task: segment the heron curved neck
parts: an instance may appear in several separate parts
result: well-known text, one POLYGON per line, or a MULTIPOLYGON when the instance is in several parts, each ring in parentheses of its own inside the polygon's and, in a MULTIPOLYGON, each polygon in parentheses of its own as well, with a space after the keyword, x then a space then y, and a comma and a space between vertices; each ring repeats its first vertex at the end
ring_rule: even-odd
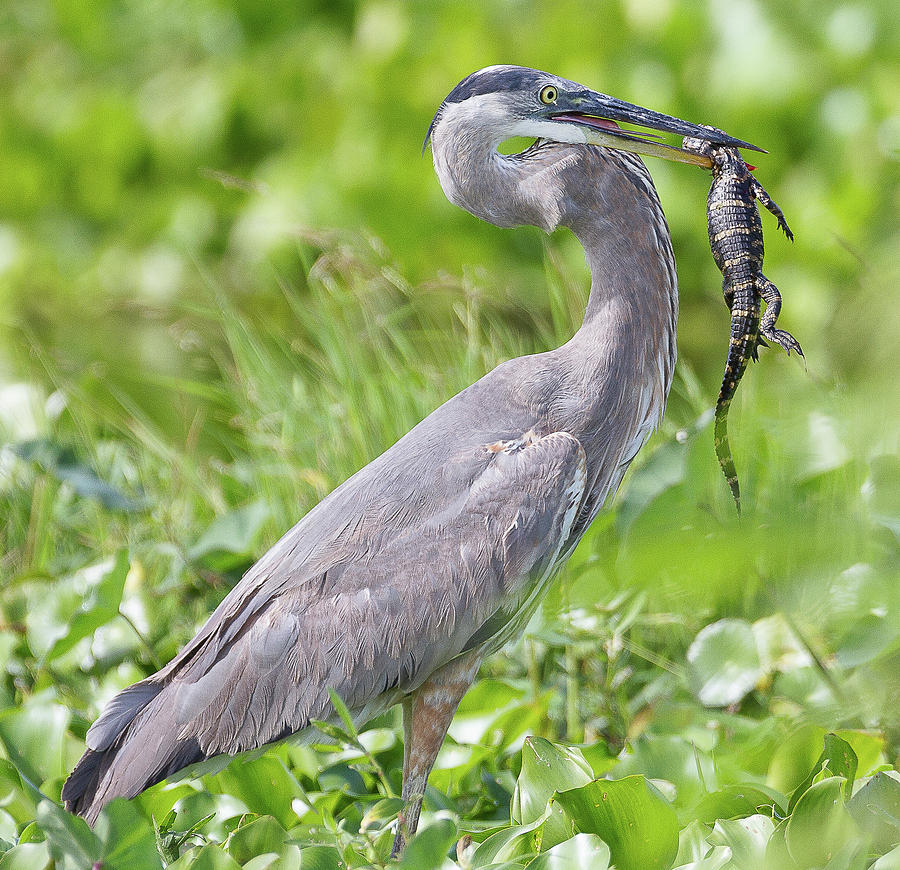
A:
POLYGON ((486 221, 503 227, 534 225, 550 232, 562 225, 571 228, 583 246, 593 280, 583 325, 572 341, 593 343, 597 351, 614 346, 633 351, 633 363, 641 368, 646 359, 672 356, 672 365, 666 365, 666 390, 674 362, 674 337, 677 314, 677 282, 669 232, 652 180, 639 157, 592 146, 541 143, 520 155, 503 156, 497 152, 497 137, 468 127, 464 134, 443 130, 433 143, 434 165, 448 199, 486 221), (622 339, 626 331, 631 340, 622 339))

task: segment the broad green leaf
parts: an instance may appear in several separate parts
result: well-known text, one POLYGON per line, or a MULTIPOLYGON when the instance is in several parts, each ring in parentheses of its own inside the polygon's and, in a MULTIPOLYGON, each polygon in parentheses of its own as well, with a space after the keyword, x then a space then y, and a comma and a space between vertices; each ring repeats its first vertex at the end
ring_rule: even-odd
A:
POLYGON ((115 799, 104 808, 94 828, 94 832, 102 841, 101 860, 104 870, 160 870, 161 861, 157 853, 155 833, 150 822, 138 812, 136 808, 127 801, 120 799, 115 799))
POLYGON ((869 779, 848 802, 848 810, 861 829, 869 833, 876 847, 883 849, 900 842, 900 783, 890 773, 880 772, 869 779))
MULTIPOLYGON (((511 819, 514 824, 528 824, 545 815, 547 810, 547 803, 555 792, 585 785, 593 780, 593 772, 577 748, 561 746, 539 737, 527 737, 523 745, 521 770, 517 780, 511 806, 511 819)), ((560 806, 554 805, 544 824, 541 848, 545 850, 572 837, 574 832, 571 820, 567 817, 560 806)))
POLYGON ((687 658, 691 668, 691 682, 702 704, 710 707, 727 706, 737 703, 754 688, 764 674, 756 644, 756 639, 750 623, 739 619, 722 619, 702 629, 688 649, 687 658))
POLYGON ((35 842, 17 845, 0 856, 0 870, 47 870, 51 865, 49 846, 46 842, 35 842))
POLYGON ((19 824, 35 818, 37 802, 41 799, 41 795, 33 785, 23 782, 20 774, 12 762, 0 757, 0 805, 19 824))
POLYGON ((769 762, 766 784, 783 794, 790 794, 805 780, 821 754, 826 730, 816 725, 807 725, 797 730, 779 744, 769 762))
MULTIPOLYGON (((728 847, 722 846, 717 846, 712 848, 705 856, 684 864, 678 864, 675 870, 726 870, 732 870, 733 866, 731 859, 732 855, 731 851, 728 847)), ((772 868, 766 867, 765 870, 772 870, 772 868)))
POLYGON ((320 845, 314 845, 301 849, 301 864, 302 870, 344 870, 345 865, 336 849, 332 846, 320 845))
POLYGON ((121 549, 110 566, 89 588, 88 595, 82 599, 80 608, 69 616, 67 629, 63 635, 57 638, 44 657, 44 661, 50 661, 69 651, 81 639, 90 635, 99 627, 118 615, 126 579, 129 569, 128 550, 121 549))
POLYGON ((100 858, 102 846, 99 839, 91 830, 83 819, 67 812, 61 807, 48 799, 44 799, 37 805, 37 821, 46 836, 49 849, 53 858, 64 866, 89 867, 100 858))
POLYGON ((30 696, 20 708, 11 707, 0 712, 0 738, 10 759, 23 775, 34 783, 41 783, 51 778, 64 776, 67 772, 66 763, 60 752, 71 716, 69 710, 56 702, 53 690, 30 696))
POLYGON ((417 833, 409 842, 397 865, 398 869, 409 870, 424 870, 424 868, 439 868, 443 863, 448 851, 458 836, 457 826, 450 819, 439 819, 426 828, 417 833))
POLYGON ((367 809, 363 816, 360 827, 364 831, 382 828, 383 824, 394 820, 406 804, 401 798, 383 798, 367 809))
POLYGON ((226 768, 211 778, 220 792, 236 796, 253 812, 271 815, 286 829, 297 822, 291 805, 293 799, 301 793, 296 780, 278 757, 270 753, 249 761, 237 759, 226 768))
POLYGON ((749 785, 731 785, 706 795, 695 807, 692 814, 701 822, 712 824, 718 819, 729 819, 750 816, 774 806, 781 807, 786 806, 786 798, 772 790, 748 784, 749 785))
MULTIPOLYGON (((218 554, 233 554, 241 556, 250 556, 259 531, 270 514, 270 509, 264 501, 258 500, 239 508, 235 509, 214 520, 189 550, 188 555, 192 561, 208 560, 218 554)), ((229 564, 234 560, 225 559, 229 564)))
POLYGON ((675 866, 679 866, 700 860, 708 854, 711 848, 706 839, 711 832, 711 828, 695 819, 679 831, 679 842, 677 854, 674 860, 675 866))
POLYGON ((836 730, 835 735, 848 743, 857 757, 858 765, 856 773, 857 777, 869 776, 875 767, 884 762, 884 753, 885 739, 881 734, 855 730, 836 730))
POLYGON ((207 870, 240 870, 240 864, 219 846, 213 843, 209 843, 196 850, 191 850, 176 861, 168 866, 167 870, 207 870))
MULTIPOLYGON (((882 856, 871 865, 870 870, 900 870, 900 846, 898 846, 882 856)), ((0 863, 0 868, 2 868, 2 863, 0 863)))
POLYGON ((832 732, 824 736, 824 748, 821 755, 813 766, 805 780, 793 791, 788 810, 791 812, 804 792, 818 779, 827 774, 843 777, 845 781, 844 790, 845 799, 850 796, 858 764, 856 755, 850 745, 832 732))
POLYGON ((24 460, 34 462, 61 481, 71 486, 77 495, 99 501, 106 509, 128 512, 142 510, 148 506, 145 500, 131 498, 103 479, 89 466, 77 459, 73 450, 46 437, 13 445, 11 450, 24 460))
POLYGON ((801 870, 788 851, 785 834, 789 819, 783 819, 776 826, 769 839, 766 849, 764 866, 766 870, 801 870))
POLYGON ((735 870, 756 870, 764 865, 767 844, 775 826, 771 818, 756 814, 747 818, 731 820, 717 820, 713 831, 708 840, 713 846, 727 846, 731 851, 732 857, 731 862, 735 870))
POLYGON ((594 834, 579 833, 573 837, 550 848, 527 865, 530 870, 590 870, 608 870, 610 859, 610 850, 606 843, 594 834))
POLYGON ((284 845, 287 834, 284 828, 271 816, 264 815, 238 828, 232 832, 227 841, 225 847, 226 851, 242 865, 255 856, 270 852, 279 853, 284 845))
POLYGON ((550 813, 547 808, 544 815, 527 824, 509 826, 493 833, 477 846, 472 856, 472 868, 482 868, 503 861, 533 856, 541 850, 542 833, 541 828, 544 818, 550 813))
POLYGON ((641 776, 631 776, 618 780, 598 780, 580 788, 559 792, 554 798, 563 808, 580 832, 597 834, 609 845, 613 863, 621 870, 668 870, 677 853, 679 828, 674 810, 656 789, 641 776))
POLYGON ((818 867, 827 864, 837 852, 858 835, 858 830, 844 804, 843 793, 845 780, 841 777, 830 777, 814 784, 802 794, 791 814, 785 830, 785 839, 788 851, 793 860, 802 866, 818 867))

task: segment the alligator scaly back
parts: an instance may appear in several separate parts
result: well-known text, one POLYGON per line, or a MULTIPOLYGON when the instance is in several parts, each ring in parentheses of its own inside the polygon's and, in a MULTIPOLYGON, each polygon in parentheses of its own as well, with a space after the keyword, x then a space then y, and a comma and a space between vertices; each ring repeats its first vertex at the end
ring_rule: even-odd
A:
POLYGON ((730 404, 749 360, 756 359, 758 345, 766 346, 766 338, 780 345, 789 353, 794 350, 803 357, 799 343, 789 333, 774 328, 782 304, 779 291, 762 273, 764 250, 761 220, 756 205, 758 200, 777 218, 779 226, 792 241, 793 236, 780 209, 753 175, 737 149, 715 146, 704 140, 685 138, 683 148, 710 156, 712 163, 713 180, 707 199, 707 216, 709 240, 714 259, 723 276, 723 293, 731 314, 731 333, 724 374, 716 405, 714 435, 716 453, 739 513, 741 509, 739 484, 728 437, 727 420, 730 404), (766 302, 765 315, 760 319, 761 300, 766 302))

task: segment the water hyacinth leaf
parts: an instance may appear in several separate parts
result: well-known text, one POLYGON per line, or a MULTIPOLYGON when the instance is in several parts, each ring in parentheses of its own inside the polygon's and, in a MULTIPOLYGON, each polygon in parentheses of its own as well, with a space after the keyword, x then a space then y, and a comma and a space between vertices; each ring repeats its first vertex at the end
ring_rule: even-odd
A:
POLYGON ((834 734, 848 743, 856 755, 858 764, 856 774, 858 778, 870 775, 874 769, 884 762, 885 737, 880 734, 856 730, 836 730, 834 734))
POLYGON ((78 641, 94 633, 96 629, 118 615, 126 580, 130 565, 128 551, 123 549, 118 551, 114 560, 103 573, 92 580, 87 596, 82 599, 79 609, 70 616, 65 633, 55 641, 44 657, 44 661, 50 661, 68 652, 78 641))
POLYGON ((58 749, 64 744, 66 731, 71 717, 70 711, 56 702, 53 690, 30 696, 20 708, 11 707, 0 712, 0 740, 9 758, 22 775, 33 783, 41 783, 50 778, 64 776, 67 772, 66 760, 58 749))
POLYGON ((300 854, 302 870, 344 870, 345 865, 336 849, 332 846, 320 845, 314 845, 302 849, 300 854))
MULTIPOLYGON (((188 558, 194 561, 215 562, 214 557, 229 553, 240 556, 250 556, 253 552, 253 545, 263 524, 269 517, 269 507, 264 501, 258 500, 231 511, 216 519, 211 523, 188 552, 188 558)), ((235 560, 226 558, 229 564, 235 560)))
POLYGON ((727 846, 731 851, 734 870, 753 870, 764 865, 767 845, 775 826, 771 818, 757 814, 746 818, 731 820, 718 819, 708 840, 713 846, 727 846))
POLYGON ((229 835, 225 848, 230 855, 242 865, 255 856, 265 853, 279 853, 283 847, 287 836, 285 829, 271 815, 265 815, 239 827, 229 835))
POLYGON ((764 867, 768 870, 800 870, 798 865, 791 856, 788 850, 785 835, 787 824, 790 819, 784 818, 777 824, 769 839, 766 849, 764 867))
MULTIPOLYGON (((457 826, 450 819, 439 819, 432 824, 417 833, 409 842, 397 866, 403 870, 421 870, 421 868, 438 868, 442 866, 449 850, 458 836, 457 826)), ((306 849, 302 855, 306 858, 306 849)), ((305 870, 306 866, 305 861, 303 865, 305 870)))
POLYGON ((144 817, 127 800, 115 799, 104 808, 93 831, 102 841, 101 862, 104 870, 158 870, 160 866, 160 859, 157 853, 155 833, 150 822, 144 817))
POLYGON ((44 798, 37 806, 37 822, 47 839, 48 846, 54 859, 60 866, 89 867, 101 857, 101 842, 83 819, 67 812, 54 802, 44 798))
MULTIPOLYGON (((734 866, 732 863, 732 854, 730 848, 723 846, 717 846, 710 849, 708 854, 701 858, 684 864, 677 864, 675 870, 727 870, 734 870, 734 866)), ((773 870, 773 868, 767 867, 766 870, 773 870)))
POLYGON ((218 870, 240 870, 240 864, 215 843, 208 843, 197 850, 193 850, 181 856, 179 860, 168 866, 167 870, 218 870))
POLYGON ((892 773, 879 772, 865 783, 848 802, 848 810, 859 827, 870 835, 875 846, 883 849, 900 842, 900 784, 892 773))
POLYGON ((608 870, 610 859, 610 851, 608 845, 595 834, 579 833, 569 839, 554 846, 536 858, 526 866, 531 870, 582 870, 586 868, 593 870, 608 870))
POLYGON ((756 644, 756 640, 751 624, 743 619, 723 619, 703 628, 698 634, 688 649, 687 658, 690 665, 692 685, 702 704, 711 707, 723 707, 737 703, 754 688, 764 674, 756 644))
POLYGON ((823 778, 823 774, 843 777, 845 781, 844 790, 844 797, 848 799, 852 792, 852 788, 858 764, 857 758, 851 746, 845 741, 833 733, 829 733, 824 736, 824 749, 806 778, 792 793, 788 809, 791 813, 803 793, 818 779, 823 778))
POLYGON ((89 466, 78 460, 73 450, 46 438, 40 438, 11 446, 14 453, 25 461, 33 462, 62 482, 70 486, 78 496, 98 501, 109 510, 128 512, 143 510, 148 507, 146 500, 131 498, 103 479, 89 466))
POLYGON ((51 858, 48 844, 44 842, 35 842, 31 843, 21 843, 4 852, 0 853, 0 870, 47 870, 51 865, 51 858))
MULTIPOLYGON (((555 792, 586 785, 594 778, 591 768, 577 748, 561 746, 539 737, 527 737, 523 746, 521 771, 517 780, 511 807, 511 819, 514 824, 528 824, 546 814, 548 802, 555 792)), ((542 849, 546 849, 569 839, 574 833, 572 822, 559 805, 554 805, 544 824, 542 849)))
POLYGON ((557 793, 554 798, 574 822, 579 832, 596 834, 609 845, 613 862, 619 870, 669 870, 677 852, 679 827, 674 810, 661 794, 642 776, 630 776, 619 780, 599 780, 582 787, 557 793))
POLYGON ((500 830, 492 834, 476 847, 472 859, 472 868, 481 868, 500 862, 515 859, 532 857, 540 852, 542 843, 542 826, 544 819, 550 815, 549 807, 540 818, 524 825, 514 825, 500 830))
POLYGON ((753 785, 731 785, 706 795, 694 808, 693 815, 701 822, 712 824, 718 819, 730 819, 749 816, 770 809, 774 806, 782 810, 787 806, 786 798, 773 790, 753 785))
POLYGON ((872 864, 870 870, 900 870, 900 845, 883 855, 872 864))
POLYGON ((712 850, 706 839, 712 831, 710 827, 695 819, 679 831, 679 841, 678 850, 674 862, 677 867, 697 861, 705 857, 712 850))
POLYGON ((789 854, 798 865, 817 867, 826 865, 839 850, 843 849, 848 842, 858 834, 858 829, 845 806, 843 796, 845 780, 841 777, 830 777, 814 784, 803 793, 793 810, 785 828, 785 840, 789 854))
POLYGON ((386 823, 392 822, 407 803, 398 797, 393 798, 383 798, 367 809, 362 818, 360 829, 364 831, 381 828, 386 823))
POLYGON ((294 777, 279 758, 271 754, 267 754, 247 762, 238 758, 213 778, 216 791, 239 798, 248 807, 252 807, 255 811, 273 816, 286 829, 297 821, 292 808, 292 799, 302 793, 294 777))
POLYGON ((826 731, 822 727, 815 725, 807 725, 798 729, 779 744, 770 760, 766 780, 767 785, 784 794, 790 794, 804 781, 820 756, 826 731))

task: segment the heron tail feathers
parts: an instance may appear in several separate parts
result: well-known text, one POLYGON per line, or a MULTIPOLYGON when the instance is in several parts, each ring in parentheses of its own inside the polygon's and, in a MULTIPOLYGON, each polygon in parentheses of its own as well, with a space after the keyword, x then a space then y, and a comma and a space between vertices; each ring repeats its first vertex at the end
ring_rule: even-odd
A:
POLYGON ((116 797, 130 798, 182 768, 205 757, 195 737, 179 737, 172 706, 166 698, 165 684, 144 681, 126 689, 113 699, 88 733, 86 751, 64 784, 61 796, 67 809, 83 817, 92 826, 105 804, 116 797))

